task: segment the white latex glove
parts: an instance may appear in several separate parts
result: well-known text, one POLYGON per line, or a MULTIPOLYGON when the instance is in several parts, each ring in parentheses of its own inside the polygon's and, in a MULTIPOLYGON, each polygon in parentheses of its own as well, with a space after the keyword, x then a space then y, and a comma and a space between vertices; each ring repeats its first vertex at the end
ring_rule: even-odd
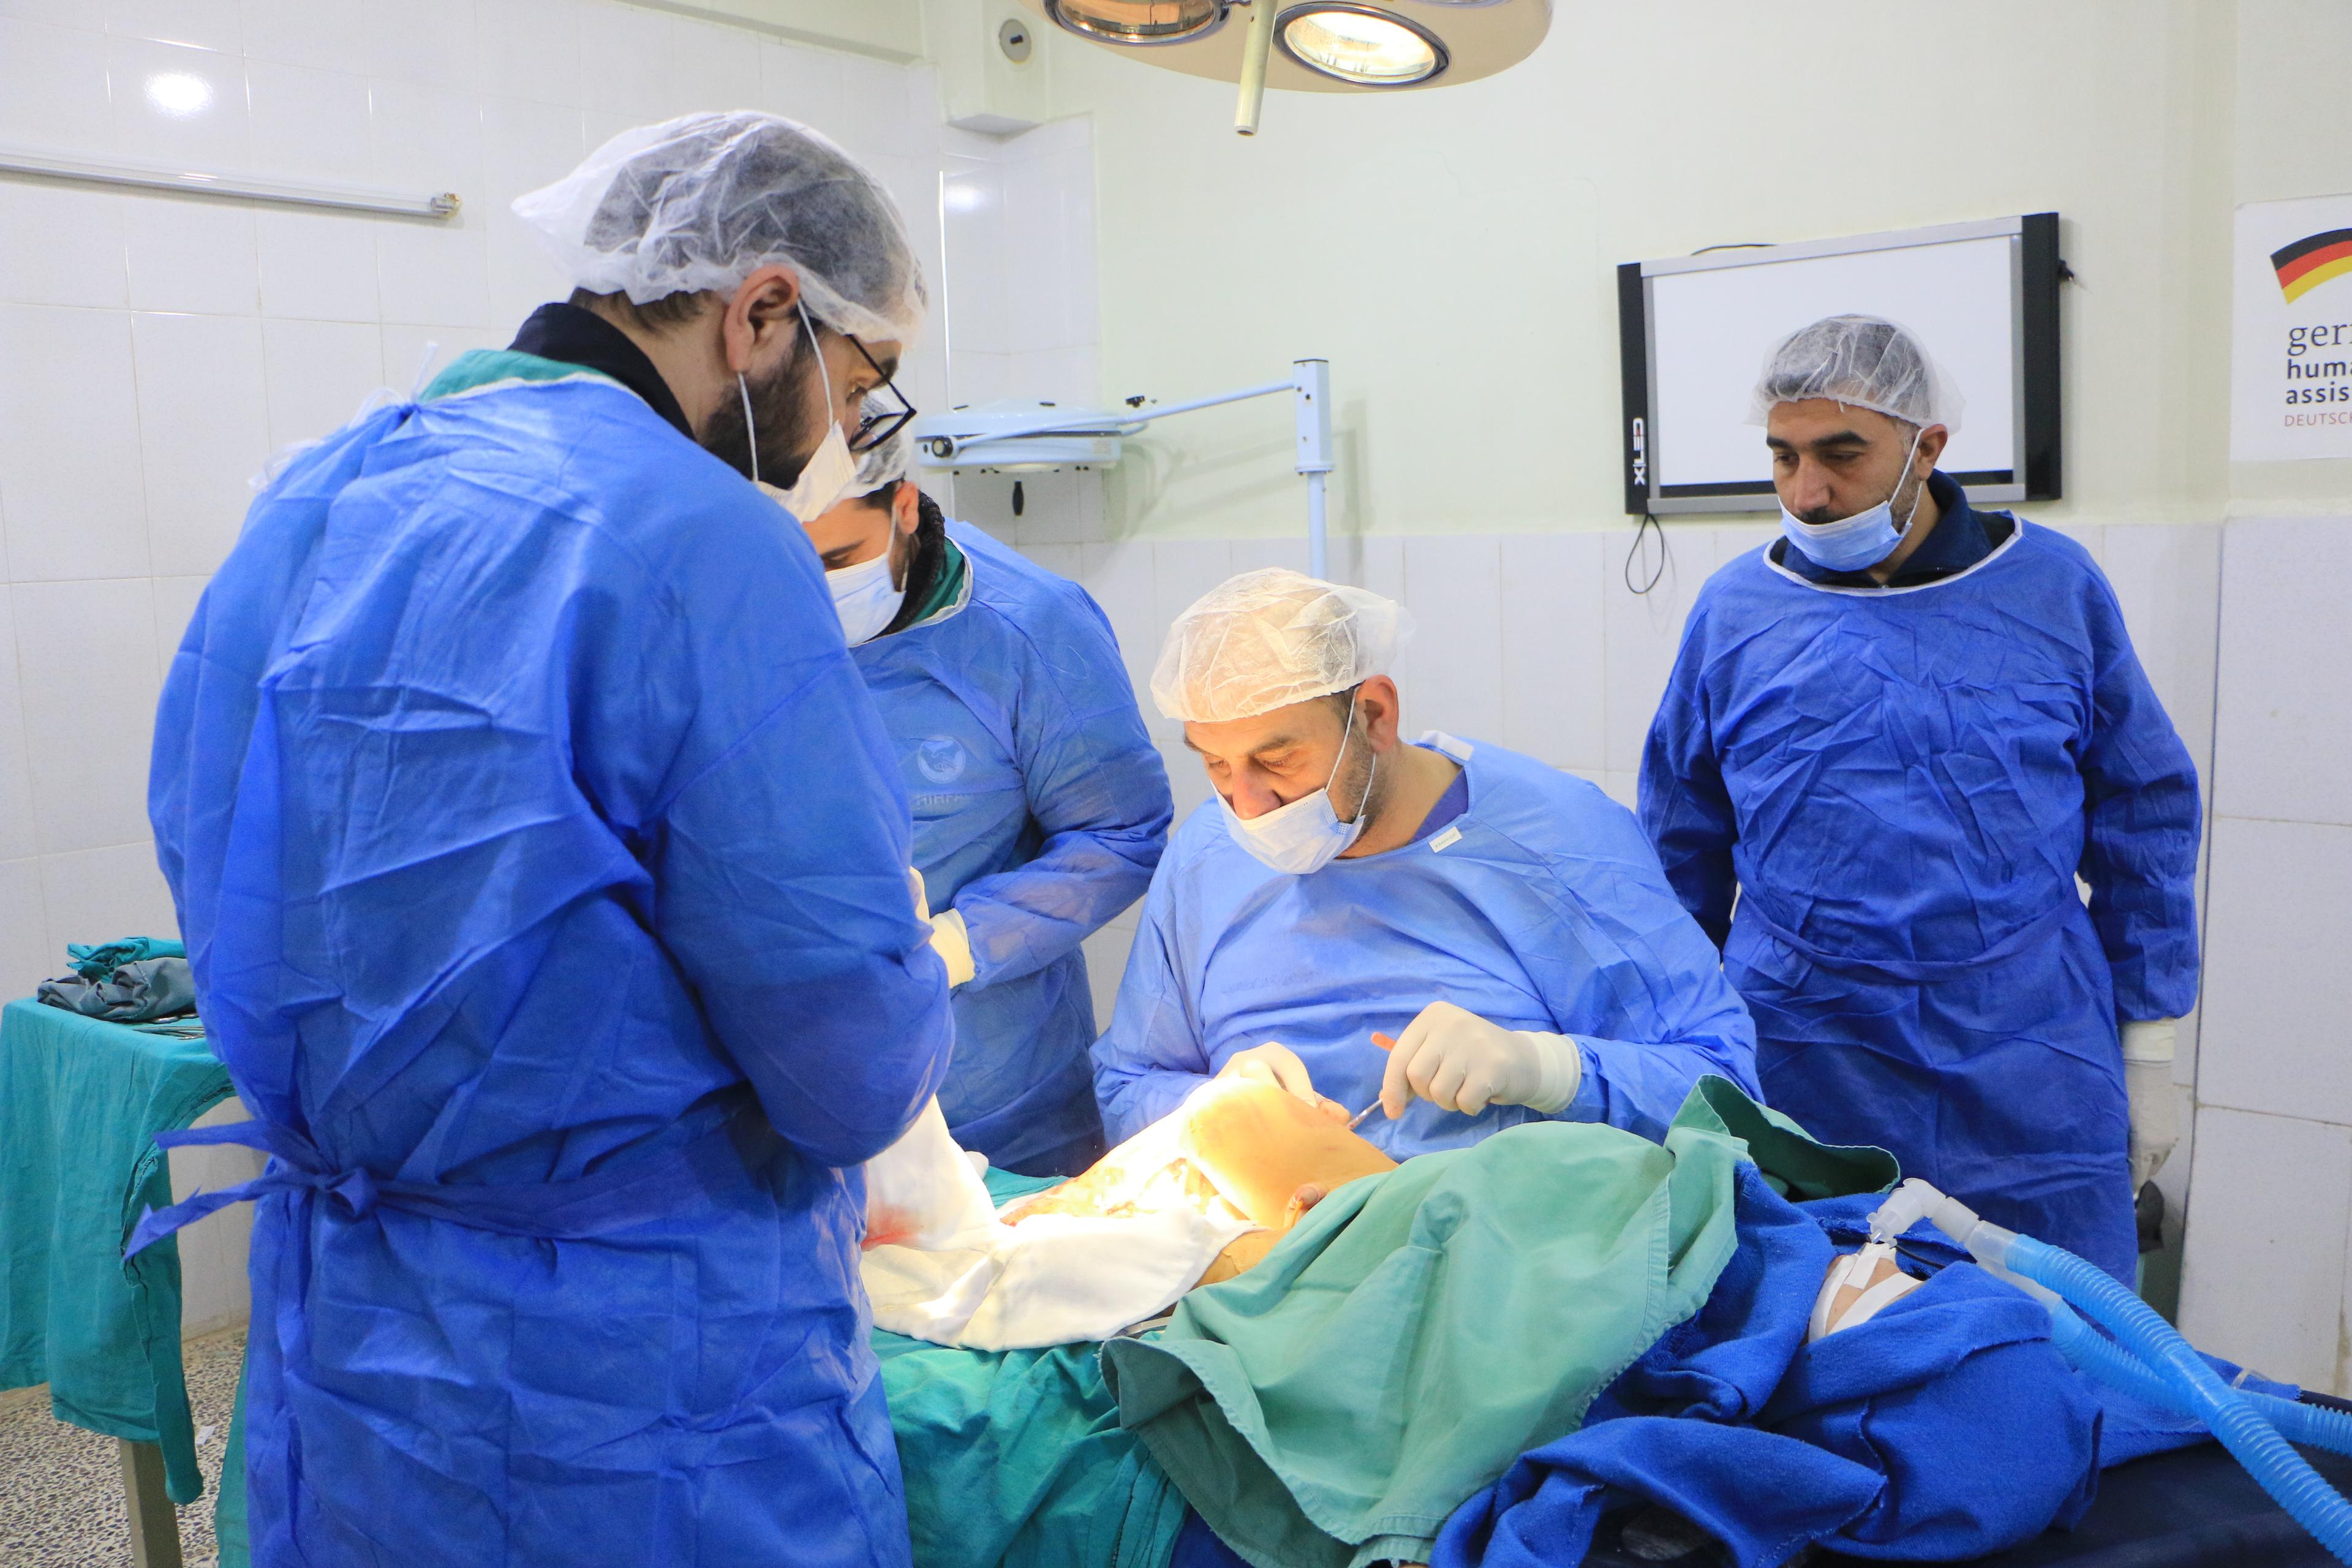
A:
POLYGON ((1219 1078, 1236 1077, 1270 1084, 1343 1121, 1349 1120, 1349 1110, 1318 1093, 1314 1088, 1308 1069, 1295 1052, 1276 1042, 1268 1042, 1235 1053, 1214 1076, 1219 1078))
POLYGON ((928 923, 929 920, 926 884, 919 871, 910 866, 908 870, 914 909, 917 918, 928 923))
POLYGON ((946 965, 951 988, 969 982, 975 978, 976 969, 965 922, 960 912, 951 908, 930 919, 931 933, 930 943, 946 965))
POLYGON ((2135 1194, 2165 1163, 2179 1139, 2178 1102, 2172 1078, 2176 1020, 2128 1021, 2121 1026, 2125 1080, 2127 1094, 2130 1132, 2131 1188, 2135 1194))
POLYGON ((1552 1033, 1507 1030, 1451 1003, 1436 1000, 1426 1006, 1394 1042, 1377 1033, 1373 1040, 1390 1049, 1381 1100, 1390 1118, 1401 1117, 1415 1095, 1448 1110, 1475 1115, 1491 1104, 1519 1104, 1547 1115, 1557 1114, 1573 1101, 1582 1079, 1581 1049, 1572 1038, 1552 1033))

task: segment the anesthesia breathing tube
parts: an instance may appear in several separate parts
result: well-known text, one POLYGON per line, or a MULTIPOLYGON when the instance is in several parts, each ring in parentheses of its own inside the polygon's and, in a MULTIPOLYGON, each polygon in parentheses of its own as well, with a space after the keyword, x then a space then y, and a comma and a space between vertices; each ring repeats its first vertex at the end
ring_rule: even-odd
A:
POLYGON ((1907 1179, 1869 1219, 1873 1242, 1889 1243, 1925 1217, 1967 1249, 1981 1267, 2034 1296, 2051 1312, 2053 1342, 2074 1366, 2133 1395, 2201 1422, 2275 1501, 2340 1562, 2352 1566, 2352 1507, 2293 1449, 2288 1439, 2352 1454, 2352 1415, 2231 1387, 2171 1326, 2109 1275, 2070 1252, 1991 1224, 1925 1181, 1907 1179))

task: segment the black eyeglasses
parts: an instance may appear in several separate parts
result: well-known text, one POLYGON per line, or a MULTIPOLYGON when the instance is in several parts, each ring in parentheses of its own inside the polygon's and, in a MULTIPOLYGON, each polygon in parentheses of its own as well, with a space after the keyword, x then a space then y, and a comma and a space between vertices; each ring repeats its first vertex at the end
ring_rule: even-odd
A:
POLYGON ((918 411, 897 388, 893 377, 884 370, 855 334, 843 334, 881 380, 878 385, 866 395, 862 406, 860 424, 847 444, 853 453, 864 453, 886 443, 916 417, 918 411))

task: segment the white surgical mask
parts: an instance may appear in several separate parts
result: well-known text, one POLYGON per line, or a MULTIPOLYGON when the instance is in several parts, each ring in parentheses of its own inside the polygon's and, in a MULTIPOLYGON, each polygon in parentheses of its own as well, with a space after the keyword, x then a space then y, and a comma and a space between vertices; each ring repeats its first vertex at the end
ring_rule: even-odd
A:
MULTIPOLYGON (((1221 795, 1220 802, 1230 836, 1248 852, 1274 870, 1304 877, 1320 869, 1353 844, 1362 832, 1373 774, 1370 772, 1352 822, 1340 823, 1330 797, 1329 784, 1311 795, 1252 818, 1242 818, 1221 795)), ((1336 782, 1352 729, 1355 708, 1351 701, 1348 723, 1330 782, 1336 782)))
POLYGON ((871 561, 825 572, 826 583, 847 644, 854 647, 868 641, 881 633, 896 616, 904 600, 904 589, 894 584, 890 550, 887 549, 871 561))
MULTIPOLYGON (((828 424, 826 436, 793 486, 781 492, 782 502, 793 518, 803 522, 815 519, 830 509, 855 483, 858 464, 833 412, 835 405, 829 374, 804 304, 799 309, 808 341, 820 370, 828 424)), ((747 385, 743 390, 747 427, 751 415, 747 385)), ((756 438, 753 443, 753 481, 758 482, 756 438)))
MULTIPOLYGON (((1858 572, 1883 561, 1901 541, 1916 513, 1924 480, 1901 524, 1895 523, 1891 507, 1895 494, 1898 494, 1904 479, 1899 479, 1895 490, 1886 500, 1847 518, 1826 523, 1811 523, 1801 521, 1781 506, 1781 525, 1785 536, 1811 561, 1829 571, 1858 572)), ((1903 468, 1903 478, 1907 478, 1925 427, 1916 434, 1903 468)))

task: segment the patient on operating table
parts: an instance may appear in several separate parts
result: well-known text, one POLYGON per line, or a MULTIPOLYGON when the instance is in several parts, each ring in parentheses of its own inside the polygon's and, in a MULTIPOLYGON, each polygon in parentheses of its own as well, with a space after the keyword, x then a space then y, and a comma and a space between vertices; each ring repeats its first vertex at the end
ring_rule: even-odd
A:
POLYGON ((1343 1183, 1392 1170, 1397 1163, 1347 1128, 1339 1114, 1264 1082, 1234 1075, 1204 1084, 1172 1112, 1113 1149, 1081 1176, 995 1209, 975 1169, 953 1142, 934 1106, 900 1142, 866 1166, 868 1229, 862 1269, 879 1327, 940 1343, 1003 1350, 1103 1338, 1162 1311, 1193 1286, 1230 1279, 1260 1261, 1307 1210, 1343 1183))

